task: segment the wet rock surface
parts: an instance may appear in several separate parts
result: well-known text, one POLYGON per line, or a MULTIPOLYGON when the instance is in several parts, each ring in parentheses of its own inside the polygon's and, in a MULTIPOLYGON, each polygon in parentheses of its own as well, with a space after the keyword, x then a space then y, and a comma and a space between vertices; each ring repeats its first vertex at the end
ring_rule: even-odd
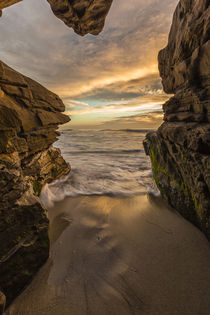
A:
POLYGON ((45 210, 41 204, 38 197, 44 183, 49 182, 66 174, 70 171, 70 167, 62 157, 59 150, 51 147, 59 133, 57 131, 58 125, 69 121, 69 117, 63 115, 64 105, 57 95, 49 91, 36 82, 24 76, 12 69, 0 61, 0 185, 1 189, 0 196, 0 288, 7 297, 7 305, 19 294, 48 257, 49 250, 48 229, 48 221, 45 210))
POLYGON ((210 102, 209 98, 210 94, 210 78, 209 74, 210 64, 210 43, 209 39, 210 29, 210 13, 209 2, 205 0, 195 1, 181 0, 178 5, 174 14, 173 21, 169 37, 168 46, 159 53, 159 68, 162 81, 165 92, 175 94, 170 100, 163 105, 164 115, 164 122, 157 132, 148 134, 144 142, 146 153, 150 155, 153 166, 154 177, 163 197, 185 217, 202 229, 210 240, 210 102))

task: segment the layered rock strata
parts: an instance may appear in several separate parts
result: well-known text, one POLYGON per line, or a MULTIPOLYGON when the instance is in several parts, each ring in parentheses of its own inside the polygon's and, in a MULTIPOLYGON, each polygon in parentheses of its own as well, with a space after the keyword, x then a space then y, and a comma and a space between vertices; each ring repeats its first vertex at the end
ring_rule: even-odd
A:
POLYGON ((178 5, 174 14, 172 26, 170 31, 168 44, 166 48, 160 51, 159 56, 159 68, 165 93, 173 93, 174 95, 170 100, 163 105, 164 115, 164 122, 157 132, 148 134, 144 142, 145 150, 150 156, 152 162, 155 181, 163 197, 186 218, 201 228, 210 240, 210 102, 209 98, 210 94, 210 43, 209 39, 210 31, 210 14, 209 1, 205 0, 181 0, 178 5))
MULTIPOLYGON (((0 184, 1 188, 0 197, 0 287, 4 294, 0 290, 0 314, 5 306, 5 294, 7 299, 7 306, 13 300, 30 281, 39 268, 47 260, 49 251, 48 228, 48 222, 45 210, 40 203, 38 198, 42 185, 67 174, 70 170, 70 166, 63 160, 59 150, 51 147, 59 133, 56 131, 59 124, 67 123, 70 119, 61 113, 64 109, 64 105, 59 98, 36 82, 20 74, 0 61, 0 184)), ((60 1, 48 0, 55 15, 62 20, 78 34, 83 35, 89 33, 96 35, 102 31, 106 16, 113 0, 70 0, 60 1)), ((0 0, 0 17, 3 9, 22 0, 0 0)))
POLYGON ((69 117, 63 114, 64 105, 57 95, 49 91, 38 83, 12 69, 0 61, 0 188, 0 271, 0 288, 6 296, 8 305, 13 300, 31 279, 35 273, 48 257, 49 250, 48 229, 48 221, 45 210, 40 203, 38 196, 44 183, 49 182, 66 174, 70 171, 70 167, 63 159, 59 150, 51 147, 59 133, 56 131, 59 125, 69 121, 69 117))

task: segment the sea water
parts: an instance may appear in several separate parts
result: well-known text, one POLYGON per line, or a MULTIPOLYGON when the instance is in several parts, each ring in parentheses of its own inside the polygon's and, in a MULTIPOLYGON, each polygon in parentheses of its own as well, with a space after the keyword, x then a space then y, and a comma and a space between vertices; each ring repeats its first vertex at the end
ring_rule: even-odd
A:
POLYGON ((55 201, 58 201, 70 196, 85 195, 125 195, 144 194, 149 192, 158 193, 154 183, 152 175, 151 163, 149 157, 145 154, 143 146, 143 141, 147 132, 152 130, 136 130, 132 129, 118 130, 78 130, 68 129, 62 131, 58 141, 53 145, 60 149, 65 160, 71 164, 71 172, 65 177, 50 184, 45 185, 41 195, 41 199, 47 207, 52 206, 55 201))

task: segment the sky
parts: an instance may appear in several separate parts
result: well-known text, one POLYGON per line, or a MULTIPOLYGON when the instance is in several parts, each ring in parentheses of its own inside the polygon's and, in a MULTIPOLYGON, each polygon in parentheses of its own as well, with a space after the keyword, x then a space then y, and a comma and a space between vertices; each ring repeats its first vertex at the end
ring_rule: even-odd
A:
POLYGON ((156 129, 162 122, 162 104, 170 97, 163 92, 158 70, 157 59, 158 51, 166 46, 173 13, 179 0, 114 0, 106 20, 104 29, 99 36, 88 35, 81 37, 76 34, 61 21, 54 16, 46 0, 25 0, 4 10, 3 15, 0 19, 0 42, 1 60, 18 71, 34 79, 60 96, 66 107, 66 114, 70 115, 72 121, 64 127, 77 128, 120 129, 124 128, 146 129, 156 129))

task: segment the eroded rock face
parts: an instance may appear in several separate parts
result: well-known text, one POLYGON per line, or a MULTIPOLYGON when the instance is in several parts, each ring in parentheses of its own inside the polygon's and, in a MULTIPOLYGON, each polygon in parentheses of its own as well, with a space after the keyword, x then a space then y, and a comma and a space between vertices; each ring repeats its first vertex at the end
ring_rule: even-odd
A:
POLYGON ((100 33, 104 27, 105 19, 111 6, 113 0, 46 0, 50 3, 53 13, 60 19, 68 26, 73 28, 76 33, 80 35, 85 35, 89 33, 93 35, 96 35, 100 33))
MULTIPOLYGON (((0 185, 1 189, 0 194, 0 287, 4 294, 0 293, 0 314, 5 306, 5 294, 7 299, 7 306, 13 300, 30 281, 36 272, 47 259, 49 251, 48 222, 45 211, 38 198, 42 185, 67 174, 70 170, 70 166, 63 160, 59 150, 51 147, 58 135, 57 129, 58 125, 68 122, 69 118, 61 113, 64 111, 64 104, 56 95, 29 78, 22 75, 0 61, 0 185)), ((78 34, 83 35, 89 33, 96 35, 102 31, 106 16, 113 0, 55 0, 48 0, 55 15, 62 20, 78 34)), ((0 0, 0 17, 3 9, 22 0, 0 0)))
POLYGON ((0 0, 0 17, 2 14, 2 9, 3 9, 12 5, 18 2, 23 1, 21 0, 0 0))
MULTIPOLYGON (((72 27, 76 33, 83 36, 89 33, 93 35, 98 35, 103 29, 106 17, 108 13, 111 6, 113 0, 46 0, 48 1, 55 16, 62 20, 68 27, 72 27)), ((2 14, 2 9, 12 5, 23 0, 0 0, 0 17, 2 14)))
POLYGON ((209 39, 210 29, 210 9, 208 0, 181 0, 178 5, 174 14, 173 21, 169 37, 168 46, 159 53, 159 68, 162 81, 165 92, 175 94, 170 100, 163 105, 164 115, 164 122, 156 133, 148 134, 144 143, 145 147, 146 153, 150 155, 153 166, 154 177, 163 197, 185 217, 201 228, 210 240, 210 99, 210 43, 209 39))
POLYGON ((70 171, 70 167, 63 159, 59 150, 51 147, 59 133, 57 131, 58 124, 62 124, 69 121, 69 117, 63 114, 64 105, 57 95, 49 91, 36 82, 24 76, 12 69, 0 61, 0 188, 0 271, 0 288, 6 296, 8 305, 14 299, 31 279, 35 273, 48 257, 49 250, 48 229, 48 220, 44 209, 40 203, 38 196, 44 183, 49 182, 66 174, 70 171))

